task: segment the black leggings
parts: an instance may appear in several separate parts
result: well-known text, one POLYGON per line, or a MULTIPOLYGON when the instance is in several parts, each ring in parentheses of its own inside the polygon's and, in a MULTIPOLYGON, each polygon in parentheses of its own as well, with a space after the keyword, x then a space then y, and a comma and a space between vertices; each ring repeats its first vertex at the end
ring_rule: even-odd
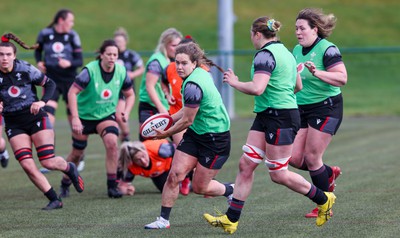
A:
POLYGON ((163 189, 163 188, 168 176, 169 172, 170 171, 167 171, 162 174, 156 177, 151 178, 154 184, 158 189, 161 193, 163 189))

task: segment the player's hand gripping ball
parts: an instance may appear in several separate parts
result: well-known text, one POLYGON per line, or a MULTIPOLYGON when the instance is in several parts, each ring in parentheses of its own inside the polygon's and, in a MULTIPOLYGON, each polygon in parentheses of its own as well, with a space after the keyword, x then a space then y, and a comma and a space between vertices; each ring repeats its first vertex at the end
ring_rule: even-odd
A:
POLYGON ((157 114, 150 117, 144 122, 140 128, 140 132, 141 134, 144 138, 149 139, 153 138, 157 134, 155 130, 154 129, 165 131, 169 129, 172 125, 173 121, 172 117, 167 114, 157 114))

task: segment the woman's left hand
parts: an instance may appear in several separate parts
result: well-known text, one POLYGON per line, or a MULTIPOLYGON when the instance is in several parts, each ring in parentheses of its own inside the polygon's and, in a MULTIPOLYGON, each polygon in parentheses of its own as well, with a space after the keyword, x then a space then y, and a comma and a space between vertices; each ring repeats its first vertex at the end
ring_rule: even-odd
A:
POLYGON ((58 62, 60 67, 64 69, 67 68, 71 67, 71 61, 61 58, 57 59, 60 61, 58 62))
POLYGON ((223 82, 225 82, 229 84, 231 86, 232 86, 237 82, 239 81, 238 77, 234 74, 233 70, 229 68, 228 70, 224 72, 223 78, 223 82))
POLYGON ((308 61, 304 63, 304 66, 309 70, 312 75, 314 75, 316 71, 316 69, 315 65, 312 61, 308 61))
POLYGON ((155 128, 153 128, 156 133, 157 133, 156 136, 153 137, 153 139, 163 139, 169 137, 169 136, 165 131, 159 130, 155 128))
POLYGON ((41 108, 45 106, 45 102, 41 101, 36 101, 38 102, 33 102, 30 108, 30 112, 35 115, 37 115, 39 112, 41 108))

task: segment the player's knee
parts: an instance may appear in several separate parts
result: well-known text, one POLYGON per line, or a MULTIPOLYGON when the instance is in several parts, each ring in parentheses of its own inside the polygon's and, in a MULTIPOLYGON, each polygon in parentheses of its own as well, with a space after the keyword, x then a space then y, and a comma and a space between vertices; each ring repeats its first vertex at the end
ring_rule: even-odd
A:
POLYGON ((290 157, 286 157, 288 158, 277 159, 275 160, 271 160, 267 158, 265 160, 265 164, 269 170, 270 173, 273 172, 285 170, 289 169, 288 168, 289 161, 290 157))
POLYGON ((47 144, 45 145, 41 145, 43 146, 36 147, 37 155, 38 157, 40 162, 50 159, 55 157, 54 146, 53 144, 47 144))
POLYGON ((45 111, 50 114, 54 116, 55 114, 56 109, 54 107, 47 105, 46 105, 43 107, 44 111, 45 111))
POLYGON ((101 133, 101 137, 103 137, 108 134, 113 134, 117 136, 118 138, 119 134, 119 129, 115 126, 109 126, 105 128, 104 128, 102 132, 101 133))
POLYGON ((170 171, 167 178, 167 183, 172 184, 178 184, 179 182, 179 178, 177 173, 170 171))
POLYGON ((32 150, 31 148, 23 148, 16 150, 14 153, 14 155, 18 162, 20 162, 26 159, 33 159, 32 150))
POLYGON ((79 150, 84 150, 87 146, 87 140, 79 140, 72 137, 72 145, 74 149, 79 150))
POLYGON ((248 178, 253 176, 254 169, 253 168, 249 166, 249 163, 248 158, 243 155, 239 162, 239 172, 240 176, 244 178, 248 178))
POLYGON ((195 194, 201 194, 199 195, 206 194, 207 188, 209 186, 205 186, 194 183, 192 183, 192 189, 195 194))
POLYGON ((242 149, 244 153, 243 156, 255 163, 257 164, 261 163, 264 160, 265 156, 265 152, 261 149, 255 146, 248 144, 244 144, 246 145, 243 145, 242 149))

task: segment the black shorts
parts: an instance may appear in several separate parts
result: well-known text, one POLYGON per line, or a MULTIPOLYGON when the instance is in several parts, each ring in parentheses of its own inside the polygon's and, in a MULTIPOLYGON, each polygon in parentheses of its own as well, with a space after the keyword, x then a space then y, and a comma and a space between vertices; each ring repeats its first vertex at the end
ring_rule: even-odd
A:
POLYGON ((321 102, 313 104, 303 105, 299 105, 299 108, 301 120, 301 128, 306 128, 309 126, 320 131, 333 135, 336 133, 342 121, 343 115, 343 101, 342 94, 328 98, 321 102))
POLYGON ((157 109, 148 103, 143 102, 139 102, 138 110, 139 116, 139 123, 144 123, 146 119, 147 119, 152 116, 158 113, 159 113, 157 109))
POLYGON ((231 145, 231 138, 230 131, 225 132, 221 133, 211 133, 200 135, 196 134, 193 130, 189 128, 184 134, 182 139, 177 148, 179 150, 185 153, 197 158, 199 163, 203 166, 210 169, 221 169, 223 165, 227 160, 229 158, 231 145))
POLYGON ((93 134, 97 134, 97 128, 96 130, 97 125, 104 121, 110 120, 115 121, 116 121, 115 113, 112 114, 102 119, 98 120, 85 120, 80 118, 82 124, 84 129, 83 128, 82 134, 87 135, 93 134))
POLYGON ((259 113, 258 112, 252 126, 250 130, 264 132, 266 143, 273 145, 288 145, 293 144, 295 137, 300 126, 300 118, 298 109, 275 109, 269 108, 264 111, 259 113))
POLYGON ((30 136, 42 130, 53 129, 53 127, 50 121, 46 112, 42 108, 37 115, 31 114, 30 111, 30 107, 15 113, 8 113, 3 115, 5 123, 5 129, 8 139, 10 139, 15 136, 21 134, 26 134, 30 136))
POLYGON ((67 104, 68 104, 68 93, 69 89, 73 83, 73 80, 69 81, 56 82, 56 88, 51 98, 49 99, 58 102, 61 93, 63 101, 67 104))

